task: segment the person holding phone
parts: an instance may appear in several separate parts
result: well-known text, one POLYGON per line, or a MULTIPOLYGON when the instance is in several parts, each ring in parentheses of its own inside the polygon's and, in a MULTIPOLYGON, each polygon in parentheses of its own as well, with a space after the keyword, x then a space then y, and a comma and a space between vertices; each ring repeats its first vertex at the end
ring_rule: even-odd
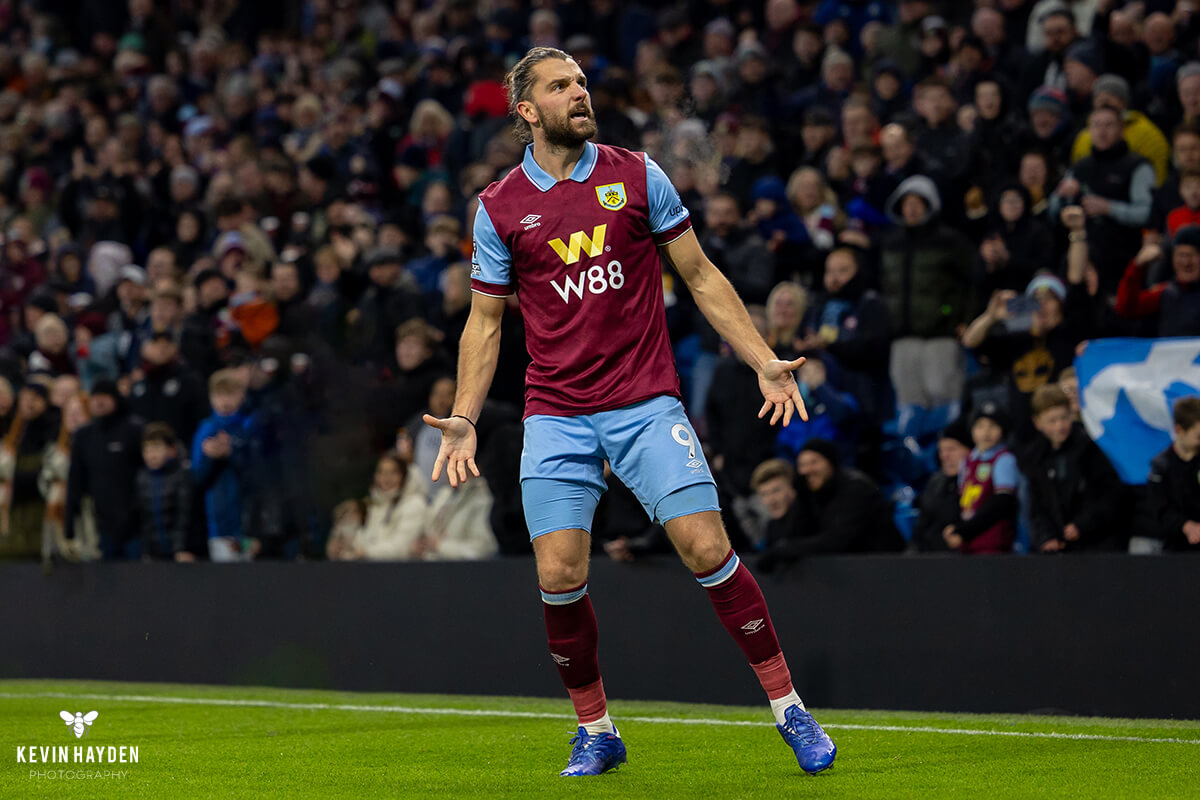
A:
MULTIPOLYGON (((988 365, 998 383, 1006 383, 1009 411, 1017 421, 1012 434, 1017 442, 1026 442, 1035 434, 1030 421, 1030 398, 1037 388, 1057 379, 1061 371, 1072 364, 1077 346, 1092 335, 1092 311, 1085 281, 1086 259, 1069 259, 1067 282, 1047 271, 1036 275, 1022 294, 1007 289, 993 293, 986 309, 967 327, 961 338, 962 344, 988 365)), ((1081 225, 1071 246, 1086 248, 1086 236, 1081 225)), ((1071 209, 1066 209, 1063 218, 1082 223, 1071 209)))

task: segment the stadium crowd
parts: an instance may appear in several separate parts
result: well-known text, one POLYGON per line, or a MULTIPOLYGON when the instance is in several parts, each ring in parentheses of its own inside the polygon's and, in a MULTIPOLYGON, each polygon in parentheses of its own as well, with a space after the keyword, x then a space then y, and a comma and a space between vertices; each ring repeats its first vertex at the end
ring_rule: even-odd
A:
MULTIPOLYGON (((470 252, 477 193, 520 162, 502 78, 529 46, 563 47, 587 74, 601 142, 648 152, 672 178, 707 254, 730 279, 780 358, 808 357, 797 376, 811 416, 782 430, 757 419, 753 370, 732 355, 668 270, 662 285, 686 403, 714 468, 734 541, 766 570, 815 553, 916 550, 969 552, 1200 549, 1200 398, 1175 404, 1175 443, 1154 461, 1147 487, 1126 487, 1082 426, 1073 360, 1093 339, 1111 336, 1200 336, 1200 16, 1191 0, 979 0, 968 2, 837 0, 691 0, 681 3, 311 0, 262 4, 217 0, 0 0, 0 556, 14 558, 223 560, 473 558, 529 552, 518 482, 525 352, 519 298, 510 298, 497 377, 479 425, 481 480, 457 489, 428 481, 441 436, 419 418, 451 411, 457 343, 470 306, 470 252)), ((668 546, 615 477, 596 516, 595 546, 624 561, 668 546)))

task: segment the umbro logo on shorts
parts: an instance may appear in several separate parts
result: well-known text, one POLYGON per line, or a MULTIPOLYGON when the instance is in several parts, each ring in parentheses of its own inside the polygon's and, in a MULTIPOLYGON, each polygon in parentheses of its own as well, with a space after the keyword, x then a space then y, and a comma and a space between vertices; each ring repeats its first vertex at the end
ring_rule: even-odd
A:
POLYGON ((758 632, 765 628, 765 623, 763 618, 753 620, 741 626, 741 629, 746 632, 747 636, 758 632))

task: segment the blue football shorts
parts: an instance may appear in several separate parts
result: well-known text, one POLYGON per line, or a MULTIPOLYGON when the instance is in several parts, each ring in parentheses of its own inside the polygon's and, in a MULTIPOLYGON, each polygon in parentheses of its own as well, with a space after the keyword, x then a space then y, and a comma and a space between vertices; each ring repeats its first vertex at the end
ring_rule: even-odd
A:
POLYGON ((720 510, 715 483, 700 444, 678 398, 660 396, 622 408, 580 416, 532 415, 526 419, 520 477, 524 511, 531 539, 558 530, 575 529, 591 530, 593 513, 606 486, 602 464, 607 459, 614 474, 631 489, 652 520, 662 523, 677 517, 708 510, 720 510))

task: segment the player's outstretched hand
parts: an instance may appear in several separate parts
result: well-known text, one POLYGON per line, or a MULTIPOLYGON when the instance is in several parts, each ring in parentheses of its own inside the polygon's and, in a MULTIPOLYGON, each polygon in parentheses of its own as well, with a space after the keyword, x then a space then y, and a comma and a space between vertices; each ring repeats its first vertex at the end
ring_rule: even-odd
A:
POLYGON ((792 372, 805 363, 806 359, 802 356, 792 361, 774 360, 765 363, 759 375, 759 384, 765 401, 757 416, 761 419, 771 410, 770 424, 774 426, 782 417, 782 422, 785 427, 790 423, 793 411, 797 412, 802 420, 808 421, 807 410, 792 372))
POLYGON ((445 465, 451 487, 457 487, 468 479, 468 469, 475 477, 479 477, 480 473, 474 460, 477 444, 475 429, 468 420, 460 417, 436 418, 428 414, 423 414, 423 422, 442 431, 442 440, 438 455, 433 468, 432 481, 437 482, 445 465))

